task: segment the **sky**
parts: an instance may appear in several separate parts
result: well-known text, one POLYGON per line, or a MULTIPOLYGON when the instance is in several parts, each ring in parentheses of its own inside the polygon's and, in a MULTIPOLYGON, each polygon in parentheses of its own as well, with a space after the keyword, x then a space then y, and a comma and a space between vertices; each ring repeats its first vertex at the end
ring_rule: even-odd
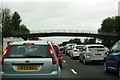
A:
POLYGON ((118 1, 120 0, 0 0, 1 4, 3 4, 3 7, 6 7, 10 9, 12 14, 16 11, 20 14, 22 21, 22 23, 26 25, 29 30, 38 32, 36 31, 47 30, 78 30, 93 31, 97 31, 101 26, 103 20, 108 17, 117 16, 118 14, 118 1))

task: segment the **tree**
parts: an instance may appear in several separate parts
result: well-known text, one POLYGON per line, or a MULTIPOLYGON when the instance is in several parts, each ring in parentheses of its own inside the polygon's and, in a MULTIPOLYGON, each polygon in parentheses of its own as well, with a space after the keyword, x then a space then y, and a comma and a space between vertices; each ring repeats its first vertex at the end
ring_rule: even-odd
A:
POLYGON ((14 12, 14 14, 12 15, 10 14, 10 10, 7 8, 3 9, 2 10, 2 27, 3 33, 3 37, 10 36, 17 34, 22 34, 20 33, 25 34, 29 34, 30 32, 28 28, 23 24, 21 26, 21 20, 22 22, 20 15, 19 16, 18 12, 14 12))
POLYGON ((11 35, 12 30, 11 29, 10 22, 11 24, 11 19, 10 10, 7 8, 3 9, 2 10, 2 26, 3 36, 7 36, 11 35))
POLYGON ((19 31, 20 29, 20 24, 22 20, 20 18, 20 14, 19 16, 18 12, 14 12, 13 16, 12 14, 11 24, 13 31, 19 31))
POLYGON ((28 28, 25 28, 27 27, 23 24, 21 25, 20 26, 19 32, 25 34, 29 34, 30 32, 28 28))
POLYGON ((67 42, 70 43, 82 44, 81 40, 77 38, 73 39, 71 39, 67 42))
MULTIPOLYGON (((116 16, 114 17, 109 17, 104 20, 103 21, 101 25, 101 28, 99 29, 98 30, 99 33, 103 33, 103 31, 106 35, 106 33, 111 34, 109 33, 116 34, 120 35, 120 16, 116 16)), ((102 44, 103 44, 108 47, 112 47, 110 46, 113 45, 115 43, 117 43, 115 42, 119 40, 114 40, 110 39, 112 40, 108 39, 110 40, 104 39, 102 40, 102 44)))
POLYGON ((84 42, 82 43, 87 44, 95 44, 96 43, 96 39, 93 38, 89 39, 88 38, 84 39, 84 42))
MULTIPOLYGON (((111 19, 110 17, 107 18, 105 20, 104 19, 101 25, 102 27, 99 30, 101 30, 101 32, 108 32, 111 33, 111 32, 115 32, 115 24, 114 24, 114 21, 115 20, 113 16, 111 19)), ((99 32, 100 32, 100 31, 99 32)))
POLYGON ((116 16, 114 22, 115 28, 115 32, 120 35, 120 16, 116 16))

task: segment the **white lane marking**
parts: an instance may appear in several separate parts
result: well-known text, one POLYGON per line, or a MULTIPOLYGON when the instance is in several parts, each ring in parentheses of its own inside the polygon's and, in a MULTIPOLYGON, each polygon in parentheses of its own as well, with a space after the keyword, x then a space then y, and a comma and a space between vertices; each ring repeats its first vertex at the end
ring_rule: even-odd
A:
POLYGON ((77 74, 77 72, 73 69, 70 70, 75 74, 77 74))
POLYGON ((67 63, 65 62, 67 61, 63 60, 64 63, 67 63))

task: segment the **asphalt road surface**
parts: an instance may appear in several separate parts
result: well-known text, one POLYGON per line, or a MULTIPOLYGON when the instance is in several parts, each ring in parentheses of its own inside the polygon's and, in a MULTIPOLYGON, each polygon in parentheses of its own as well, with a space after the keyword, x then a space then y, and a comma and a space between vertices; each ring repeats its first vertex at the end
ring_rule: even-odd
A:
MULTIPOLYGON (((104 73, 103 67, 104 69, 103 64, 99 63, 93 63, 86 65, 82 64, 84 63, 79 62, 79 60, 75 59, 77 60, 73 60, 69 58, 71 57, 64 55, 63 56, 63 70, 61 72, 61 77, 59 78, 64 78, 62 80, 69 78, 70 79, 74 79, 72 78, 76 79, 74 78, 78 79, 77 78, 81 79, 79 78, 83 79, 87 78, 86 79, 92 78, 96 79, 97 78, 102 78, 106 80, 117 80, 118 78, 118 76, 114 73, 104 73)), ((35 79, 30 79, 33 80, 37 80, 35 79)), ((1 71, 1 67, 0 65, 0 69, 1 71)), ((19 80, 18 78, 17 80, 19 80)))
POLYGON ((118 78, 117 74, 113 73, 106 73, 104 72, 104 68, 103 63, 98 62, 100 63, 98 63, 94 62, 96 63, 91 63, 87 65, 82 64, 84 63, 79 62, 79 60, 75 59, 77 60, 73 60, 69 58, 71 57, 64 55, 63 56, 63 69, 61 73, 61 78, 110 78, 108 79, 113 78, 118 78))

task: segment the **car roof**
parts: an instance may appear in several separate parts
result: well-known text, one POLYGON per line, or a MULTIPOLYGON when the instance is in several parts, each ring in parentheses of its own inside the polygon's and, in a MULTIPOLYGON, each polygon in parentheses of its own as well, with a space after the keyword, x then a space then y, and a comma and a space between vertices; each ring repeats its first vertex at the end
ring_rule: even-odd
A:
POLYGON ((29 43, 40 44, 47 45, 48 44, 47 41, 33 41, 29 40, 31 41, 28 40, 26 41, 19 41, 10 43, 10 45, 23 45, 25 43, 29 43))
POLYGON ((87 44, 86 47, 95 46, 103 46, 105 45, 99 44, 87 44))

